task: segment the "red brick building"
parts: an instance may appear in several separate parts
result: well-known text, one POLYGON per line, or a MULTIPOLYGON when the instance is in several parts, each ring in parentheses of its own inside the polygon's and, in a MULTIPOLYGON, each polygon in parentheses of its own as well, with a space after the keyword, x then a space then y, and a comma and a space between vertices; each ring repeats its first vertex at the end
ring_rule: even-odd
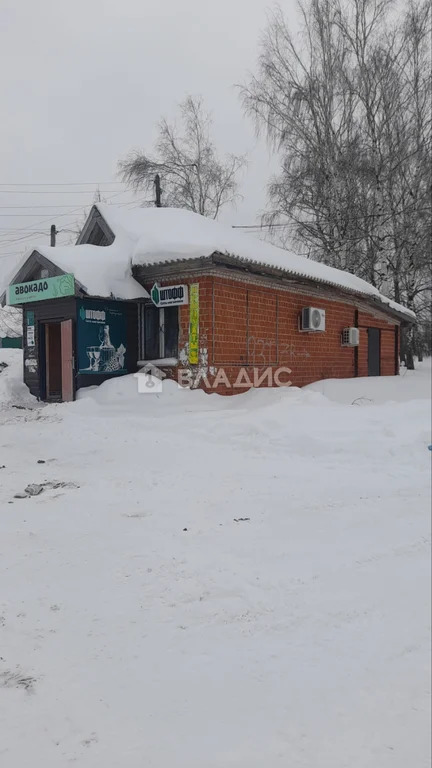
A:
POLYGON ((134 277, 150 292, 156 281, 162 288, 178 284, 195 285, 199 294, 199 360, 194 366, 190 361, 190 306, 178 306, 178 349, 171 366, 167 355, 157 361, 171 377, 178 377, 178 369, 190 368, 194 385, 223 394, 236 394, 262 378, 261 387, 270 385, 265 375, 270 367, 274 375, 280 368, 288 368, 292 373, 281 375, 281 383, 288 380, 297 387, 321 379, 376 375, 397 375, 399 371, 400 325, 415 320, 411 312, 389 300, 368 284, 354 276, 302 258, 251 237, 227 230, 216 223, 183 211, 170 211, 194 225, 196 218, 204 231, 190 247, 190 257, 183 245, 180 254, 162 240, 160 250, 142 252, 146 245, 138 244, 133 269, 134 277), (306 308, 317 308, 324 314, 324 330, 307 330, 301 322, 306 308), (358 329, 358 344, 347 344, 344 329, 358 329))
MULTIPOLYGON (((157 279, 162 287, 179 283, 199 285, 199 363, 195 366, 190 364, 188 356, 189 330, 189 305, 178 307, 179 328, 178 341, 179 356, 175 362, 169 358, 153 358, 158 367, 163 367, 171 377, 176 378, 178 368, 190 368, 195 385, 223 394, 234 394, 244 388, 234 386, 242 370, 250 371, 249 379, 253 382, 254 370, 260 378, 270 366, 275 374, 280 367, 288 367, 292 373, 280 381, 289 380, 294 386, 301 386, 321 379, 376 375, 396 375, 399 371, 399 338, 401 317, 395 312, 371 305, 357 296, 343 296, 335 290, 315 285, 300 284, 285 287, 274 279, 248 273, 224 274, 224 270, 216 267, 210 275, 203 269, 192 277, 181 270, 168 278, 162 269, 152 280, 157 279), (315 307, 325 311, 325 331, 302 331, 300 327, 302 311, 306 307, 315 307), (379 369, 371 371, 371 329, 377 329, 379 369), (359 328, 359 344, 355 346, 342 345, 343 328, 359 328), (224 376, 219 376, 219 385, 214 381, 222 368, 231 386, 226 385, 224 376)), ((152 283, 146 280, 144 268, 141 273, 144 285, 150 291, 152 283)), ((268 384, 265 378, 260 386, 268 384)))
POLYGON ((320 379, 376 375, 396 375, 399 371, 400 326, 416 320, 412 312, 386 298, 368 283, 352 275, 296 255, 192 213, 174 209, 136 209, 127 211, 102 204, 94 206, 75 246, 33 250, 14 276, 9 291, 21 291, 24 303, 24 338, 30 338, 32 345, 24 344, 25 378, 32 392, 43 399, 70 399, 78 388, 98 383, 110 377, 154 365, 186 384, 223 394, 235 394, 253 386, 272 386, 289 382, 299 387, 320 379), (48 299, 25 292, 37 289, 39 279, 58 280, 61 275, 68 276, 69 296, 48 299), (110 344, 107 316, 111 318, 111 331, 120 334, 117 344, 110 344), (47 379, 57 380, 57 388, 51 398, 45 384, 47 379), (46 354, 50 343, 58 349, 50 363, 46 354), (88 334, 100 326, 96 343, 88 334), (55 358, 61 356, 61 365, 55 371, 55 358), (28 332, 29 316, 36 325, 28 332))

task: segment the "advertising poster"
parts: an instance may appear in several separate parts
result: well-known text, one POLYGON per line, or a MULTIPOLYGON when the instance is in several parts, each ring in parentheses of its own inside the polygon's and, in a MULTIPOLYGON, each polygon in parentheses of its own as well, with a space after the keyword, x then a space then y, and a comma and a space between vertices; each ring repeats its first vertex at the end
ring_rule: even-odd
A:
POLYGON ((190 286, 190 292, 189 296, 190 306, 189 335, 189 364, 198 364, 199 360, 199 284, 197 283, 190 286))
POLYGON ((127 332, 127 316, 122 306, 113 302, 102 303, 89 301, 78 302, 77 310, 77 337, 78 359, 78 373, 88 375, 96 374, 113 375, 127 373, 125 358, 126 354, 127 332))

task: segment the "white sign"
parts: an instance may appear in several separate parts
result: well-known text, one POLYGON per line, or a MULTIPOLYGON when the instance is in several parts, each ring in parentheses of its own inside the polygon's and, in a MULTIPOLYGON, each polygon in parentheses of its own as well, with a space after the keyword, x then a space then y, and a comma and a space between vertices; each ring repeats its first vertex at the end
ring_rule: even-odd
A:
POLYGON ((31 326, 27 326, 27 346, 30 347, 34 347, 35 345, 35 326, 33 325, 31 326))
POLYGON ((172 306, 184 305, 188 304, 188 285, 174 285, 162 287, 155 283, 151 290, 151 298, 155 306, 159 308, 163 307, 172 306))

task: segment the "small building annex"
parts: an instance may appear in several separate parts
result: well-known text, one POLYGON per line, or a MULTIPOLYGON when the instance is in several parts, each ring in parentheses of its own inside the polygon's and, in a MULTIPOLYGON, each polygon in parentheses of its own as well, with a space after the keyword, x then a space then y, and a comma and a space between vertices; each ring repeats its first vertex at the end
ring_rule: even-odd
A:
POLYGON ((291 384, 299 386, 324 378, 398 374, 399 366, 400 325, 415 322, 414 313, 384 297, 374 287, 353 275, 301 257, 193 213, 178 209, 139 208, 127 211, 100 203, 94 205, 75 246, 37 247, 24 258, 9 283, 5 302, 23 308, 24 380, 33 394, 46 401, 71 400, 80 387, 98 384, 108 378, 134 372, 151 362, 185 383, 185 371, 194 385, 223 394, 237 393, 254 384, 268 386, 273 380, 262 373, 289 367, 291 384), (242 371, 242 388, 232 388, 242 371))

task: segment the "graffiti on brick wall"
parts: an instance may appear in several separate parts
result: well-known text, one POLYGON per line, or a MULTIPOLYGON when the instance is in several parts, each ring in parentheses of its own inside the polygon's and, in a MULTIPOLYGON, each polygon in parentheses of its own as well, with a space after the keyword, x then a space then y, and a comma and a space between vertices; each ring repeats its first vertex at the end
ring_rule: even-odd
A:
POLYGON ((249 335, 247 348, 248 356, 248 362, 254 365, 261 366, 265 366, 284 361, 304 360, 312 357, 306 348, 297 348, 294 342, 284 343, 277 345, 275 340, 257 337, 249 335))
POLYGON ((195 366, 190 363, 190 351, 188 342, 181 348, 179 355, 179 359, 184 368, 183 375, 189 386, 193 389, 198 388, 201 383, 205 386, 209 387, 208 377, 216 375, 218 369, 213 366, 209 366, 208 359, 207 334, 201 334, 200 340, 202 343, 198 350, 198 362, 195 366))
POLYGON ((250 335, 248 338, 247 352, 248 356, 248 361, 254 365, 260 365, 265 366, 276 361, 277 353, 276 343, 273 339, 258 338, 250 335))

